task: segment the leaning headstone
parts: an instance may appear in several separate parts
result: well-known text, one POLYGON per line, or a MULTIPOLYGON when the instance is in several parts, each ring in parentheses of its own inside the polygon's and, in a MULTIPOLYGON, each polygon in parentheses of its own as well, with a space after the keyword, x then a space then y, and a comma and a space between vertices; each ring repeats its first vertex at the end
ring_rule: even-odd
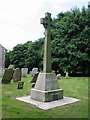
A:
POLYGON ((14 71, 13 78, 13 82, 16 82, 21 81, 21 70, 18 68, 17 67, 14 71))
POLYGON ((20 81, 18 81, 18 89, 23 89, 24 82, 20 81))
POLYGON ((10 83, 12 78, 13 78, 13 69, 12 68, 8 68, 7 70, 6 68, 2 79, 2 83, 7 84, 9 84, 10 83))
POLYGON ((22 77, 26 77, 27 76, 28 68, 22 68, 21 71, 22 77))
POLYGON ((32 83, 36 83, 39 72, 37 72, 33 77, 31 81, 30 82, 32 83))
POLYGON ((31 74, 34 78, 34 75, 38 72, 38 68, 33 68, 31 72, 31 74))

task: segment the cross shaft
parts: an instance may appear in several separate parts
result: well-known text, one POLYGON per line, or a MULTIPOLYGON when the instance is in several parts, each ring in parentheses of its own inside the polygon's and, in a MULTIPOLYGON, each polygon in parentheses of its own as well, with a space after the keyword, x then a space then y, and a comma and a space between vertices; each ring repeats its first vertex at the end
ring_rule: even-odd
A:
POLYGON ((41 18, 41 25, 42 23, 45 29, 45 37, 44 50, 44 58, 43 63, 44 61, 43 66, 43 72, 48 73, 52 72, 51 71, 51 33, 52 21, 51 14, 49 13, 45 13, 45 18, 41 18))

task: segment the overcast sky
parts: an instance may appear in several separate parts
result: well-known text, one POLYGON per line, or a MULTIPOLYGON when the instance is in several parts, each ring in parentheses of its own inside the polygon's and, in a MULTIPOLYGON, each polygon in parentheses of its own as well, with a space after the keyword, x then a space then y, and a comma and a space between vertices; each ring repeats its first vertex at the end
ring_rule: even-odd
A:
POLYGON ((44 37, 44 29, 42 25, 40 23, 40 18, 44 17, 46 12, 48 12, 52 13, 52 17, 56 17, 56 15, 62 11, 66 11, 76 7, 81 9, 84 5, 87 9, 87 5, 89 0, 0 0, 0 44, 4 46, 7 50, 12 50, 12 48, 18 44, 23 43, 24 43, 31 40, 34 41, 42 37, 44 37))

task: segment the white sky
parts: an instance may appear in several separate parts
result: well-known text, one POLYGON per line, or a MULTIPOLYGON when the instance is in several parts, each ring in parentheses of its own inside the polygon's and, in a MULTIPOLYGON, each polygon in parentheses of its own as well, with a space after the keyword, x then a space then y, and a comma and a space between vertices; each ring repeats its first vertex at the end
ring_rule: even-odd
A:
POLYGON ((44 37, 44 29, 42 25, 40 23, 40 18, 44 17, 46 12, 48 12, 52 13, 52 17, 56 17, 56 15, 62 11, 66 11, 76 7, 78 8, 82 8, 82 6, 85 6, 87 9, 87 5, 89 0, 0 0, 0 44, 1 44, 8 50, 12 50, 12 48, 18 44, 27 42, 27 41, 31 40, 33 41, 38 39, 42 37, 44 37))

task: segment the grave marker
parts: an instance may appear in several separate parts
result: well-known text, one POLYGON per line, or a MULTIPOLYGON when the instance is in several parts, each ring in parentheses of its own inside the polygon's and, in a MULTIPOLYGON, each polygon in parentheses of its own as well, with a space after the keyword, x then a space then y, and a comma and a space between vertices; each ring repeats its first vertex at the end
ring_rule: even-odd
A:
POLYGON ((18 81, 18 89, 23 89, 24 82, 20 81, 18 81))
POLYGON ((38 67, 37 69, 36 67, 32 69, 31 74, 33 76, 34 78, 34 76, 38 71, 38 67))
POLYGON ((36 83, 37 78, 39 73, 37 72, 33 77, 31 81, 29 82, 33 83, 36 83))
POLYGON ((22 68, 21 71, 22 77, 27 77, 28 68, 22 68))
POLYGON ((21 70, 18 68, 17 67, 14 71, 13 78, 13 82, 16 82, 21 81, 21 70))
POLYGON ((56 76, 53 72, 52 74, 51 63, 51 27, 53 26, 52 21, 51 15, 50 13, 46 13, 45 16, 45 18, 41 18, 41 25, 42 23, 45 29, 45 36, 44 51, 44 57, 43 68, 43 72, 41 73, 39 73, 35 86, 32 90, 31 88, 31 99, 33 99, 44 102, 54 101, 55 100, 62 99, 63 97, 63 90, 59 88, 59 85, 57 79, 56 81, 56 76))
POLYGON ((2 83, 7 84, 9 84, 10 83, 12 78, 13 78, 13 69, 12 68, 8 68, 7 70, 6 68, 2 79, 2 83))

